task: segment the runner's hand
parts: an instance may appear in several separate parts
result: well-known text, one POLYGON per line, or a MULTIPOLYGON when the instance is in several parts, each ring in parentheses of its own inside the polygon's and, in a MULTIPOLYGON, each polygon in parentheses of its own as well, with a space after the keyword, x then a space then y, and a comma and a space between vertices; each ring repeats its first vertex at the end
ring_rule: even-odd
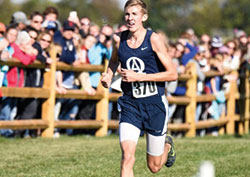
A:
POLYGON ((103 87, 108 88, 110 87, 111 83, 111 76, 110 78, 109 74, 105 73, 102 73, 101 84, 102 82, 103 87))
POLYGON ((138 76, 139 78, 139 73, 134 72, 136 71, 124 69, 122 67, 121 71, 122 81, 127 82, 132 82, 139 81, 138 76))

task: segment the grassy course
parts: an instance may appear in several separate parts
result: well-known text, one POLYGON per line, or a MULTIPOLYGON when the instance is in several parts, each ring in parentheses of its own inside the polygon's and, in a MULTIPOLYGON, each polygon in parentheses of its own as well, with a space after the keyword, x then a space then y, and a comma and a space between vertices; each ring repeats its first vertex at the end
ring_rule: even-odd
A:
MULTIPOLYGON (((32 139, 10 139, 0 138, 0 176, 3 177, 74 177, 119 177, 120 153, 120 149, 117 136, 112 136, 101 138, 82 136, 70 137, 64 136, 58 139, 44 139, 40 138, 32 139)), ((216 177, 250 177, 250 135, 237 138, 231 136, 196 138, 189 139, 185 138, 181 139, 175 139, 175 143, 177 154, 177 160, 175 164, 171 169, 163 168, 159 173, 154 175, 150 173, 146 166, 145 152, 146 146, 144 137, 140 139, 136 153, 136 161, 134 169, 135 177, 149 177, 153 176, 166 177, 191 177, 195 175, 198 170, 199 164, 204 160, 208 160, 212 161, 216 169, 216 177)))

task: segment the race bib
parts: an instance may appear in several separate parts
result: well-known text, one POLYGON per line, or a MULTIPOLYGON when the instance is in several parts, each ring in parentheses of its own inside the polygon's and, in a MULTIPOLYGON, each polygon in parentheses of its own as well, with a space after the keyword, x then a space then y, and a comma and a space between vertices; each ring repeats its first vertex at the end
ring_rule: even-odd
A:
POLYGON ((158 92, 157 87, 155 82, 152 81, 148 82, 150 81, 147 81, 143 82, 134 82, 130 83, 132 84, 132 92, 134 97, 137 98, 141 98, 150 96, 158 94, 158 92))

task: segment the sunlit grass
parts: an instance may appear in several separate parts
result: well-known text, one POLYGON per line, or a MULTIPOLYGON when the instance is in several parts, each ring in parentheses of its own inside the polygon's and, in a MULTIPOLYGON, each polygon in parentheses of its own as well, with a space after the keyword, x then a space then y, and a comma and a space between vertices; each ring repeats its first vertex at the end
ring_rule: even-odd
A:
MULTIPOLYGON (((58 139, 44 139, 40 138, 32 139, 10 139, 0 138, 0 177, 11 177, 20 176, 27 177, 31 176, 38 177, 42 176, 49 177, 73 176, 78 177, 115 177, 119 176, 120 160, 121 154, 119 144, 118 136, 112 136, 101 138, 82 136, 70 137, 64 136, 58 139)), ((193 176, 197 173, 200 163, 204 160, 209 160, 214 164, 217 177, 227 177, 231 176, 243 177, 250 176, 250 135, 239 138, 231 136, 215 137, 195 138, 189 139, 185 138, 181 139, 175 139, 175 143, 177 154, 177 160, 174 166, 168 169, 164 167, 159 173, 155 175, 151 174, 147 168, 145 155, 146 149, 145 138, 140 138, 136 153, 136 161, 134 169, 136 177, 146 177, 151 176, 168 177, 172 176, 179 177, 186 177, 193 176)))

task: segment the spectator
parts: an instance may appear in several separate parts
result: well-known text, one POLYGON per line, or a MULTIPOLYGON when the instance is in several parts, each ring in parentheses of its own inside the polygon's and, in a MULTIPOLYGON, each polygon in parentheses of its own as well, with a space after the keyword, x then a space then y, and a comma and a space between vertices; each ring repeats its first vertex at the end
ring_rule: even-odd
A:
POLYGON ((1 59, 4 60, 4 58, 8 58, 9 57, 4 55, 7 55, 3 53, 5 48, 9 45, 9 44, 5 37, 6 28, 4 24, 1 22, 0 23, 0 51, 1 59))
POLYGON ((210 49, 210 40, 211 40, 209 35, 207 34, 202 34, 200 40, 200 46, 201 44, 204 48, 205 46, 206 51, 210 49))
POLYGON ((185 46, 185 50, 181 58, 181 64, 185 66, 186 66, 186 65, 189 61, 190 60, 194 58, 194 57, 197 53, 197 49, 194 45, 189 43, 188 39, 182 38, 181 38, 177 41, 181 43, 185 46))
POLYGON ((49 31, 50 35, 53 37, 55 32, 59 29, 58 28, 57 23, 53 21, 49 21, 46 25, 48 25, 44 27, 45 29, 45 30, 49 31))
MULTIPOLYGON (((175 66, 177 69, 178 74, 182 74, 185 73, 186 68, 185 67, 181 62, 182 56, 184 55, 185 51, 185 43, 182 43, 185 41, 180 41, 175 44, 175 52, 173 62, 175 66)), ((171 105, 169 110, 171 115, 174 117, 173 122, 175 123, 179 123, 183 122, 184 118, 185 107, 182 105, 171 105)), ((175 96, 181 95, 185 95, 186 91, 186 83, 182 81, 178 81, 177 84, 177 88, 175 82, 172 82, 171 94, 175 96)), ((182 133, 178 132, 177 131, 176 136, 182 136, 182 133)), ((169 84, 168 87, 169 89, 169 84)))
POLYGON ((197 45, 198 44, 198 40, 199 40, 195 33, 195 32, 192 28, 188 28, 185 32, 188 36, 189 34, 189 38, 193 43, 193 44, 197 45))
POLYGON ((116 30, 113 36, 114 41, 117 43, 119 43, 120 39, 120 37, 119 36, 122 31, 124 31, 128 30, 127 26, 124 24, 120 24, 116 30))
MULTIPOLYGON (((20 106, 21 110, 19 118, 22 119, 30 119, 34 118, 41 117, 40 109, 42 103, 40 99, 30 98, 32 99, 22 99, 20 106)), ((37 56, 37 60, 38 58, 42 58, 44 59, 40 60, 42 63, 46 63, 49 64, 53 62, 50 58, 48 51, 50 47, 50 45, 52 41, 52 36, 47 32, 42 32, 39 36, 37 41, 33 42, 33 46, 37 46, 35 44, 39 45, 39 49, 38 47, 40 57, 37 56)), ((44 70, 35 69, 36 72, 32 74, 32 72, 28 72, 30 73, 26 75, 26 86, 33 87, 41 87, 43 78, 42 78, 44 70), (37 75, 35 74, 38 73, 37 75)), ((28 137, 36 137, 37 135, 37 131, 32 130, 34 131, 25 131, 25 135, 24 132, 21 132, 21 136, 28 137)))
POLYGON ((75 33, 79 34, 79 30, 81 26, 80 20, 77 14, 77 11, 71 11, 69 14, 68 19, 67 20, 74 23, 76 25, 75 28, 75 33))
MULTIPOLYGON (((15 116, 16 112, 16 107, 17 99, 8 97, 2 97, 2 106, 0 114, 0 120, 13 120, 15 116)), ((17 32, 18 34, 16 27, 12 26, 9 26, 6 31, 6 40, 4 37, 0 42, 3 42, 4 40, 4 44, 3 48, 7 48, 9 50, 8 57, 10 57, 13 55, 14 51, 12 47, 10 45, 15 42, 15 41, 17 37, 17 32)), ((14 136, 14 134, 13 130, 9 129, 2 129, 4 130, 0 130, 0 134, 5 137, 10 137, 14 136)), ((8 72, 9 68, 8 66, 4 66, 0 69, 5 73, 5 78, 3 84, 4 86, 8 86, 7 75, 6 73, 8 72), (4 70, 3 68, 5 67, 6 69, 4 70)), ((4 60, 6 59, 6 56, 5 55, 4 60)))
POLYGON ((98 39, 100 32, 100 27, 98 25, 94 24, 93 24, 90 26, 89 33, 90 34, 94 36, 98 39))
POLYGON ((44 18, 43 25, 42 23, 43 28, 46 28, 47 27, 49 22, 55 22, 56 24, 57 29, 55 30, 59 30, 61 26, 60 22, 58 21, 58 17, 59 15, 58 10, 54 7, 48 7, 44 10, 43 14, 44 18))
MULTIPOLYGON (((179 74, 183 74, 185 71, 185 66, 181 64, 181 59, 184 54, 185 50, 185 46, 182 43, 178 42, 177 43, 175 46, 175 62, 177 67, 177 71, 179 74)), ((183 82, 179 82, 177 87, 174 93, 172 94, 177 95, 185 95, 186 90, 185 85, 185 83, 183 82)))
MULTIPOLYGON (((34 48, 38 51, 38 53, 36 57, 37 60, 44 64, 45 64, 47 59, 46 58, 43 54, 43 50, 40 44, 41 43, 37 41, 37 39, 39 35, 38 31, 34 28, 30 26, 29 25, 26 29, 26 30, 31 38, 31 43, 34 48)), ((40 82, 37 84, 35 85, 38 86, 40 82)), ((33 81, 35 80, 31 81, 31 82, 35 82, 33 81)), ((38 71, 37 69, 36 71, 38 71)), ((39 75, 41 75, 40 73, 39 75)))
POLYGON ((81 25, 80 29, 80 33, 82 37, 82 38, 86 38, 89 33, 90 25, 91 21, 90 18, 86 17, 82 17, 80 20, 81 25))
MULTIPOLYGON (((177 58, 175 58, 176 49, 174 44, 169 44, 168 53, 172 59, 174 65, 177 70, 178 71, 176 72, 181 72, 179 67, 180 67, 179 59, 177 58)), ((178 81, 176 80, 177 81, 167 82, 166 81, 165 89, 166 87, 165 91, 167 96, 171 97, 172 95, 175 91, 177 87, 178 81)), ((177 105, 175 104, 169 104, 169 117, 170 119, 173 115, 176 109, 177 105)), ((179 74, 181 73, 177 73, 179 74)))
POLYGON ((5 23, 4 25, 1 21, 0 24, 0 39, 4 37, 4 33, 6 32, 6 28, 5 23))
POLYGON ((29 26, 29 20, 28 22, 27 17, 25 13, 21 11, 16 11, 18 12, 15 12, 12 16, 10 23, 11 24, 17 24, 17 28, 19 32, 20 31, 24 29, 28 24, 29 26))
MULTIPOLYGON (((33 62, 37 53, 38 52, 34 49, 33 49, 30 43, 30 38, 27 32, 23 31, 22 31, 18 33, 17 38, 15 43, 11 41, 10 45, 14 50, 13 57, 16 58, 22 62, 23 64, 27 65, 33 62)), ((5 97, 3 98, 2 109, 0 115, 0 119, 3 120, 13 120, 16 115, 16 109, 17 99, 15 98, 5 97)), ((23 69, 15 67, 11 67, 7 73, 8 87, 23 87, 24 83, 24 73, 23 69)), ((4 136, 9 137, 14 135, 13 131, 11 130, 1 130, 1 134, 4 136)), ((9 39, 12 40, 14 39, 13 33, 17 34, 17 30, 16 32, 14 28, 10 28, 12 29, 8 31, 11 32, 9 39)), ((8 32, 7 34, 7 40, 8 38, 8 32)))
MULTIPOLYGON (((66 63, 70 65, 73 64, 76 59, 76 50, 73 41, 74 32, 75 28, 76 27, 74 23, 69 21, 65 21, 63 24, 63 28, 62 33, 59 31, 56 32, 54 36, 54 42, 58 44, 62 47, 62 52, 60 56, 59 61, 65 62, 66 63)), ((59 119, 62 120, 74 120, 76 115, 78 111, 78 107, 79 101, 74 99, 58 99, 55 106, 55 120, 59 119)), ((70 71, 58 71, 57 74, 57 90, 58 92, 63 94, 67 92, 67 89, 72 89, 76 88, 74 84, 74 72, 70 71)), ((56 130, 54 136, 55 137, 59 137, 59 130, 56 130)), ((72 134, 72 130, 70 129, 66 129, 68 135, 72 134)))
POLYGON ((45 58, 45 62, 48 64, 51 64, 53 62, 51 58, 50 57, 49 51, 51 48, 53 40, 52 35, 47 31, 45 31, 41 33, 38 37, 38 41, 42 49, 42 54, 45 58))
MULTIPOLYGON (((101 32, 99 36, 99 40, 89 51, 88 55, 90 62, 90 64, 99 65, 103 63, 105 58, 106 59, 110 59, 112 50, 112 38, 113 30, 111 26, 106 25, 102 27, 101 32)), ((77 117, 79 119, 87 119, 91 118, 93 119, 94 112, 95 110, 96 100, 83 100, 81 103, 77 117)), ((90 75, 91 86, 96 89, 97 89, 100 79, 100 72, 91 72, 90 75)), ((91 131, 86 131, 86 133, 94 134, 93 133, 95 132, 91 131)), ((97 26, 91 26, 91 28, 99 29, 97 27, 97 26)))
POLYGON ((234 40, 230 40, 226 42, 225 45, 228 49, 229 54, 230 54, 232 57, 235 52, 237 47, 237 46, 236 42, 234 40))
POLYGON ((223 45, 223 42, 221 37, 219 36, 215 36, 212 38, 211 45, 211 50, 210 48, 211 55, 212 57, 216 57, 215 56, 218 52, 220 47, 224 46, 223 45))
MULTIPOLYGON (((65 21, 63 25, 63 29, 62 33, 59 31, 58 30, 56 34, 55 32, 54 41, 55 43, 59 44, 62 48, 62 53, 59 60, 68 64, 73 64, 73 62, 77 59, 75 58, 76 52, 73 42, 73 37, 75 28, 75 24, 74 23, 69 21, 65 21)), ((73 87, 74 77, 74 73, 71 71, 63 72, 63 73, 59 71, 57 74, 58 80, 57 78, 58 84, 58 91, 61 93, 66 93, 66 89, 72 89, 73 87)))
MULTIPOLYGON (((91 35, 87 35, 84 41, 83 40, 83 44, 81 47, 80 37, 82 36, 78 35, 75 37, 74 38, 74 43, 77 49, 77 60, 72 64, 75 66, 83 64, 89 64, 88 52, 90 48, 92 48, 94 44, 95 46, 96 40, 96 38, 95 37, 91 35)), ((96 92, 97 91, 93 88, 92 87, 90 82, 89 73, 87 72, 80 72, 82 73, 77 73, 77 78, 78 84, 76 85, 80 85, 85 92, 91 95, 94 95, 96 92)))
MULTIPOLYGON (((195 63, 196 70, 198 78, 197 79, 197 95, 201 95, 203 91, 204 86, 203 85, 204 79, 205 81, 205 76, 203 72, 202 71, 200 64, 200 63, 202 60, 204 56, 203 55, 204 51, 205 53, 205 48, 201 46, 200 46, 198 50, 198 52, 195 56, 193 60, 192 58, 189 62, 190 63, 195 63)), ((201 114, 201 103, 198 103, 196 107, 196 115, 195 119, 197 123, 198 122, 201 114)))
MULTIPOLYGON (((5 25, 1 22, 0 23, 0 59, 4 61, 8 59, 12 55, 9 50, 8 46, 9 44, 7 40, 4 36, 6 31, 6 29, 5 25)), ((0 88, 3 85, 7 86, 6 85, 7 81, 6 74, 8 70, 8 66, 1 66, 0 69, 0 88)), ((13 51, 12 52, 13 54, 13 51)))
POLYGON ((239 69, 240 64, 241 50, 239 50, 235 51, 231 56, 231 52, 230 50, 227 46, 223 46, 219 48, 218 52, 221 54, 222 54, 223 58, 222 66, 224 71, 230 71, 239 69))
POLYGON ((31 13, 30 18, 30 26, 37 30, 37 31, 39 34, 42 30, 43 17, 41 13, 37 11, 35 11, 31 13))
POLYGON ((50 7, 52 6, 48 7, 44 10, 43 14, 45 18, 45 21, 56 21, 57 20, 59 15, 58 10, 54 7, 50 7))
POLYGON ((15 57, 23 62, 25 63, 23 64, 28 64, 32 63, 35 59, 35 58, 38 53, 38 51, 34 48, 32 47, 31 38, 27 32, 25 31, 22 31, 18 32, 17 40, 12 44, 12 48, 13 46, 15 53, 14 51, 13 57, 15 57))
MULTIPOLYGON (((2 50, 1 56, 1 60, 5 61, 12 57, 14 50, 11 46, 12 43, 14 43, 17 37, 17 33, 16 25, 12 26, 9 26, 6 31, 6 37, 1 39, 0 42, 1 43, 0 46, 3 46, 0 48, 4 48, 2 50)), ((3 76, 3 81, 0 83, 4 86, 8 86, 7 75, 8 69, 9 71, 9 66, 6 65, 1 67, 1 70, 4 75, 3 76)))
MULTIPOLYGON (((20 111, 18 111, 18 119, 30 119, 37 118, 39 103, 40 100, 36 98, 21 98, 23 99, 19 99, 19 103, 18 107, 20 111)), ((25 82, 25 87, 42 87, 42 77, 43 72, 41 69, 31 68, 26 68, 25 71, 26 71, 25 82)), ((42 63, 46 64, 46 58, 43 54, 43 51, 40 45, 37 41, 38 35, 38 31, 34 28, 30 26, 29 25, 26 29, 26 30, 31 38, 30 43, 38 52, 37 56, 36 54, 36 59, 42 63)), ((31 131, 27 130, 25 131, 21 131, 19 132, 21 136, 26 137, 31 137, 29 136, 36 137, 37 135, 37 131, 33 130, 31 131)))

